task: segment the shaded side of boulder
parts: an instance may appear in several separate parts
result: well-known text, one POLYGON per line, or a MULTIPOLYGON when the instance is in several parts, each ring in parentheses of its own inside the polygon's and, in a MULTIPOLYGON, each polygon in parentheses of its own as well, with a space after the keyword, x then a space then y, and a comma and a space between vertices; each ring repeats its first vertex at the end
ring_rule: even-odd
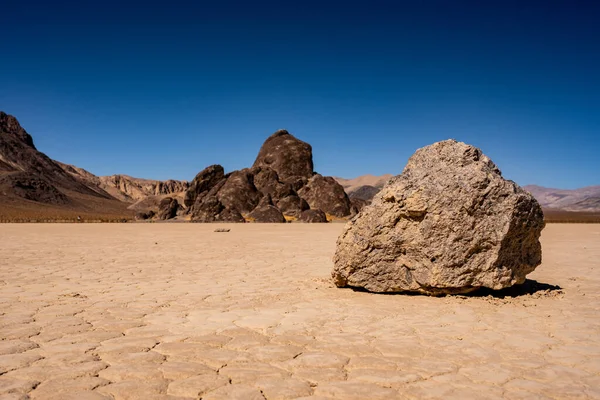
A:
POLYGON ((162 220, 166 220, 170 219, 175 218, 180 207, 180 206, 177 200, 171 197, 166 197, 160 201, 158 212, 158 219, 162 220))
POLYGON ((337 243, 332 276, 335 284, 340 287, 347 286, 364 288, 374 292, 415 292, 435 295, 468 292, 481 288, 500 289, 524 282, 527 274, 533 271, 541 262, 541 247, 539 239, 544 223, 541 207, 533 197, 513 182, 503 178, 495 164, 477 148, 451 139, 419 149, 409 160, 402 174, 391 179, 374 198, 373 203, 347 224, 337 243))
POLYGON ((314 173, 313 169, 312 148, 309 144, 298 139, 285 130, 279 130, 269 137, 263 144, 252 167, 268 167, 274 170, 282 181, 290 183, 303 178, 309 179, 314 173))
POLYGON ((327 223, 328 221, 326 215, 322 210, 316 209, 306 210, 301 212, 299 219, 299 221, 309 223, 327 223))
POLYGON ((242 214, 246 214, 252 211, 258 204, 262 195, 254 185, 254 176, 249 168, 244 170, 235 171, 228 175, 224 184, 220 187, 216 193, 217 198, 227 209, 236 210, 242 214))
POLYGON ((259 191, 264 195, 269 195, 274 201, 292 195, 296 194, 291 184, 282 182, 279 179, 277 172, 268 167, 254 167, 249 170, 253 176, 253 183, 257 190, 259 191))
POLYGON ((191 217, 191 222, 234 222, 243 223, 245 220, 238 210, 228 208, 221 203, 217 197, 213 195, 209 195, 204 198, 202 202, 194 206, 194 210, 191 217))
POLYGON ((255 222, 264 223, 285 223, 286 219, 279 209, 273 205, 270 195, 266 194, 261 200, 259 204, 248 216, 250 218, 255 222))
POLYGON ((190 184, 188 189, 185 194, 184 203, 187 208, 192 207, 196 201, 198 197, 201 197, 206 194, 218 183, 223 180, 225 176, 223 167, 215 164, 208 167, 196 175, 194 179, 190 184))
POLYGON ((320 174, 316 174, 309 180, 307 184, 298 191, 299 196, 306 200, 311 209, 319 209, 328 214, 338 217, 345 217, 351 215, 351 202, 343 188, 333 177, 324 177, 320 174))
POLYGON ((283 214, 288 216, 299 217, 301 212, 309 209, 310 207, 306 201, 297 195, 290 195, 279 200, 276 205, 283 214))

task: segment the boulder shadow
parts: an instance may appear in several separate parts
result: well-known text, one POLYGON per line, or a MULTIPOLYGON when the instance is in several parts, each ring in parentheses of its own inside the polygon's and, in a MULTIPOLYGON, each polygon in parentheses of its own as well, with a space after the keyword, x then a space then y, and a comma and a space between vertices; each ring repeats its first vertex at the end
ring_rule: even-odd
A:
POLYGON ((555 285, 540 282, 531 279, 527 279, 523 284, 514 285, 511 287, 498 290, 489 289, 484 287, 478 288, 468 293, 448 293, 428 294, 416 292, 386 292, 382 293, 372 292, 361 287, 348 286, 347 288, 356 292, 361 292, 378 295, 395 296, 411 296, 442 297, 452 296, 461 297, 486 297, 490 296, 496 298, 502 299, 507 298, 515 298, 530 295, 536 295, 536 297, 549 296, 554 296, 562 294, 562 287, 555 285))
POLYGON ((560 286, 540 282, 527 278, 523 284, 519 284, 506 288, 498 290, 494 290, 487 288, 480 288, 472 292, 462 295, 468 297, 485 297, 490 296, 501 299, 506 298, 514 298, 529 295, 549 295, 551 296, 563 293, 560 286))

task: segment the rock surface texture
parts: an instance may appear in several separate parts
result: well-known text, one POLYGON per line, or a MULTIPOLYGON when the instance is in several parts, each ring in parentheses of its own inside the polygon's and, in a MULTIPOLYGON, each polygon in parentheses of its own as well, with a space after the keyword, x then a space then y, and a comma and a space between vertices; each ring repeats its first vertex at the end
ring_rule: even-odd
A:
POLYGON ((285 182, 294 182, 302 178, 310 178, 313 174, 312 146, 296 138, 286 130, 278 130, 264 142, 254 163, 253 167, 269 167, 277 172, 280 179, 285 182))
POLYGON ((415 292, 434 295, 469 292, 481 287, 500 289, 524 282, 526 275, 534 270, 541 262, 541 247, 539 238, 544 225, 541 207, 533 196, 511 181, 504 179, 495 164, 477 148, 451 139, 419 149, 410 159, 402 174, 392 179, 375 197, 372 204, 366 207, 347 226, 338 240, 332 276, 337 287, 359 287, 375 292, 415 292))

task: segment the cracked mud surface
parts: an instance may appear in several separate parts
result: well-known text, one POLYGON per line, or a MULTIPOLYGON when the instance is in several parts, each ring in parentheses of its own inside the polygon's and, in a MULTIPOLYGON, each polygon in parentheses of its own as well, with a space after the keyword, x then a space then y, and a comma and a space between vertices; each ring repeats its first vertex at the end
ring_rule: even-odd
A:
POLYGON ((342 224, 314 225, 232 225, 228 234, 216 234, 214 224, 22 225, 0 224, 0 399, 276 399, 299 398, 387 399, 394 398, 527 399, 600 398, 600 225, 548 225, 542 236, 544 259, 527 291, 433 298, 420 296, 380 295, 334 288, 329 280, 335 243, 342 224))

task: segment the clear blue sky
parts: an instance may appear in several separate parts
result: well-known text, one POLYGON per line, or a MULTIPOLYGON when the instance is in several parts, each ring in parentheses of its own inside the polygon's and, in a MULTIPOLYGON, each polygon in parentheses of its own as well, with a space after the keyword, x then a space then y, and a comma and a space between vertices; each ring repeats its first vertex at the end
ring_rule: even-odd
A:
POLYGON ((122 173, 140 177, 190 179, 208 164, 221 163, 228 171, 251 165, 265 137, 282 127, 313 145, 316 171, 328 175, 351 177, 364 174, 399 173, 416 148, 451 137, 478 146, 498 164, 505 176, 520 183, 569 188, 600 184, 600 1, 568 1, 453 0, 332 2, 322 1, 228 1, 112 2, 4 1, 0 19, 0 109, 16 116, 33 137, 38 148, 53 158, 85 168, 98 175, 122 173))

